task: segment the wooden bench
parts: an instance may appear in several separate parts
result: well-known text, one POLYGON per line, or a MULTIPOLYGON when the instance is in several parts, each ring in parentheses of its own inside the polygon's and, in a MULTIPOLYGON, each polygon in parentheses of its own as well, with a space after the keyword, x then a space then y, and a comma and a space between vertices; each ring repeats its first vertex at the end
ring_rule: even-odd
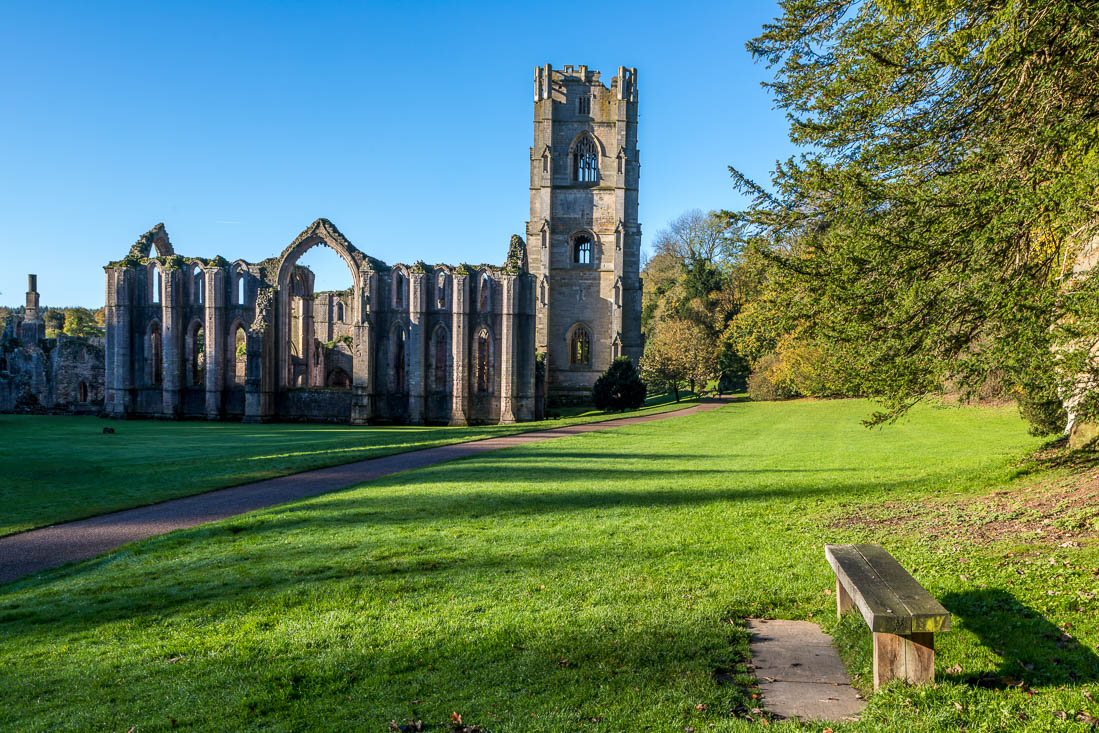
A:
POLYGON ((875 690, 881 685, 898 678, 915 684, 934 682, 934 633, 950 630, 950 614, 881 546, 869 544, 852 545, 825 545, 825 556, 835 573, 838 616, 856 607, 873 633, 873 673, 875 690))

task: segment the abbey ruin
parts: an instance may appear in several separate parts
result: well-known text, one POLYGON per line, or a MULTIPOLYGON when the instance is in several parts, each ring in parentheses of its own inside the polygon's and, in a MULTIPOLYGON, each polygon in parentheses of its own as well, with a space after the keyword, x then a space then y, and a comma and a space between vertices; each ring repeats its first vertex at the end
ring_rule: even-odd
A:
POLYGON ((162 224, 141 236, 123 259, 106 265, 106 337, 104 409, 110 416, 268 420, 329 420, 359 424, 374 420, 419 423, 513 422, 539 418, 546 403, 588 400, 592 384, 616 356, 641 357, 640 226, 638 222, 637 70, 620 66, 608 89, 586 65, 556 70, 547 65, 534 71, 534 144, 530 151, 530 214, 525 239, 513 236, 503 265, 387 264, 358 250, 327 219, 317 219, 275 257, 258 262, 184 256, 176 252, 162 224), (341 292, 314 292, 312 272, 296 261, 315 245, 331 247, 351 272, 352 288, 341 292))

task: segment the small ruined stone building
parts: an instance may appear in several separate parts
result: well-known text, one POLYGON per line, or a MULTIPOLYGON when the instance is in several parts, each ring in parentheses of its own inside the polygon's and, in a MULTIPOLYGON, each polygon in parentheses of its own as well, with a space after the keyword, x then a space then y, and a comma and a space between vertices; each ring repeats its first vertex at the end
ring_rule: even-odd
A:
POLYGON ((94 414, 102 411, 104 396, 104 344, 102 338, 80 338, 59 334, 54 338, 47 338, 37 286, 37 277, 31 273, 28 278, 25 310, 8 318, 0 335, 0 412, 53 412, 83 414, 94 414))
POLYGON ((548 65, 535 70, 535 144, 530 150, 530 215, 526 241, 513 236, 503 266, 388 265, 359 251, 327 220, 319 218, 277 256, 257 263, 177 255, 162 224, 140 237, 124 259, 106 265, 106 412, 112 416, 205 417, 210 419, 372 421, 461 424, 531 420, 540 416, 545 402, 589 400, 593 383, 616 356, 641 357, 640 225, 637 220, 638 179, 636 70, 621 67, 608 88, 586 66, 555 71, 548 65), (296 262, 315 245, 331 247, 349 267, 353 287, 343 292, 315 292, 313 273, 296 262))

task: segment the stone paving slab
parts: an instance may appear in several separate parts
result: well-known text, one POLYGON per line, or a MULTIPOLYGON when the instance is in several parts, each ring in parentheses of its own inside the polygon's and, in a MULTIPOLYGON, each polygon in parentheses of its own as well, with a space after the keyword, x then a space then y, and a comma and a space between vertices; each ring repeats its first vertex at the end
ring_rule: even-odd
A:
POLYGON ((748 619, 748 628, 752 635, 750 646, 754 673, 758 681, 764 709, 780 717, 807 720, 826 720, 837 721, 854 720, 865 706, 865 702, 851 685, 847 672, 829 636, 823 633, 815 623, 803 621, 748 619))
POLYGON ((717 399, 679 410, 529 432, 435 447, 300 473, 181 498, 150 505, 28 531, 0 538, 0 585, 50 568, 103 554, 127 543, 276 505, 346 488, 393 474, 492 451, 557 438, 695 414, 728 404, 729 399, 717 399))

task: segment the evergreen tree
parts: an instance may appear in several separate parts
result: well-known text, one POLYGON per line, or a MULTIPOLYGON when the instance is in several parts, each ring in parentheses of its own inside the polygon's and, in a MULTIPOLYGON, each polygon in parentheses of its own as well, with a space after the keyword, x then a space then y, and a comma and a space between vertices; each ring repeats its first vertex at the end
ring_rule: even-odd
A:
POLYGON ((809 335, 846 350, 849 365, 861 371, 864 391, 887 400, 888 409, 874 420, 888 420, 927 394, 951 385, 971 395, 995 375, 1026 404, 1035 424, 1048 431, 1064 424, 1061 402, 1076 369, 1089 367, 1076 353, 1095 344, 1097 323, 1081 316, 1098 300, 1096 278, 1073 278, 1073 263, 1096 232, 1095 190, 1099 181, 1099 96, 1094 92, 1099 62, 1098 3, 1040 0, 997 3, 969 0, 912 3, 904 0, 784 0, 781 14, 748 48, 777 70, 771 89, 791 120, 791 138, 807 150, 777 167, 769 192, 732 169, 737 185, 755 197, 752 206, 732 219, 746 226, 746 239, 777 262, 782 273, 772 287, 786 295, 785 314, 800 319, 809 335), (1066 323, 1075 327, 1067 336, 1059 335, 1066 323))
POLYGON ((593 400, 596 408, 606 411, 614 410, 619 411, 641 407, 645 402, 647 387, 640 377, 632 361, 627 357, 622 356, 615 359, 605 373, 597 379, 593 387, 593 400))

